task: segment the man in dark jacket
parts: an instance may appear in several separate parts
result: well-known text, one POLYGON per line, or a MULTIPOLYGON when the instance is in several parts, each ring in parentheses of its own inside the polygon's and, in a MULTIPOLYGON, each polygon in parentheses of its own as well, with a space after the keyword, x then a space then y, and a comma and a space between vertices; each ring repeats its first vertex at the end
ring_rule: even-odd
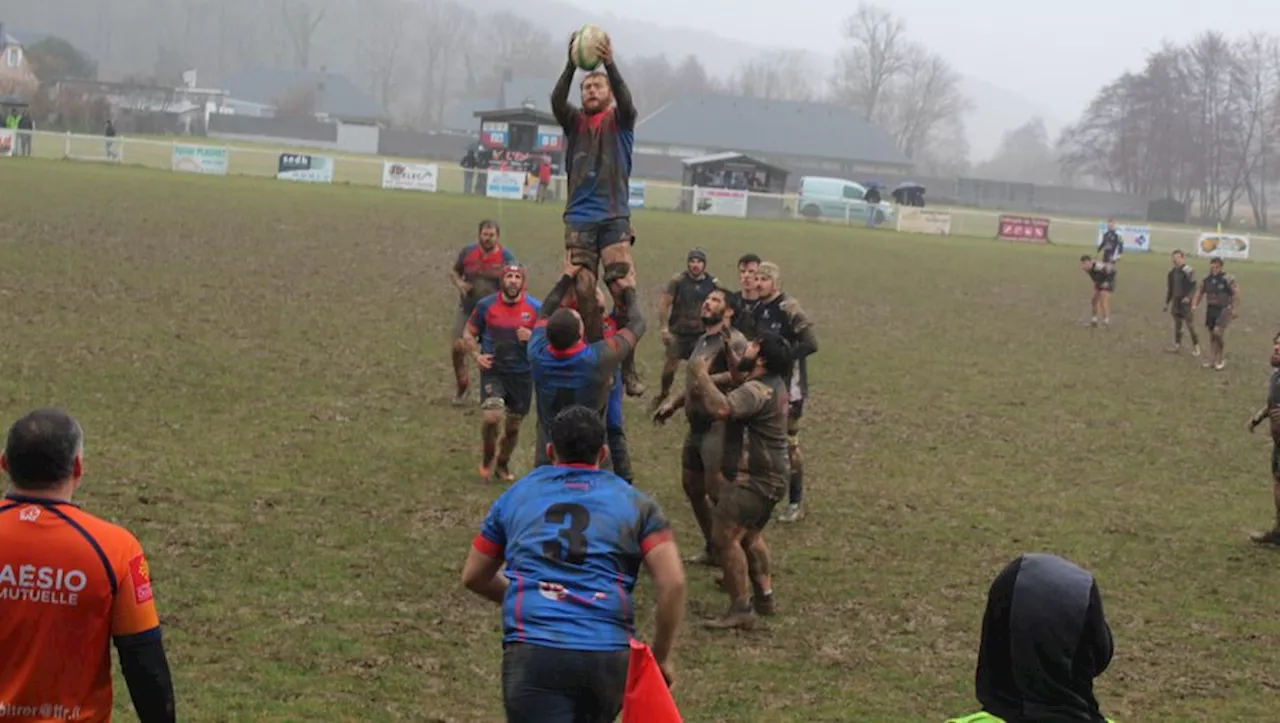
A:
POLYGON ((1093 680, 1106 670, 1113 656, 1113 641, 1096 581, 1090 573, 1057 555, 1025 554, 1012 561, 996 578, 990 588, 984 617, 974 691, 983 711, 949 723, 1105 723, 1093 691, 1093 680))

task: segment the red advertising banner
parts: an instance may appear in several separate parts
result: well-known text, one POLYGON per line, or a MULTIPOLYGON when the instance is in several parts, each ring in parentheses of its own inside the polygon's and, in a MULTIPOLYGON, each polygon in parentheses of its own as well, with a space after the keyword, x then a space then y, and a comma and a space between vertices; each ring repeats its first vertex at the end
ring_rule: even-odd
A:
POLYGON ((997 239, 1036 243, 1048 243, 1050 219, 1001 215, 998 220, 997 239))

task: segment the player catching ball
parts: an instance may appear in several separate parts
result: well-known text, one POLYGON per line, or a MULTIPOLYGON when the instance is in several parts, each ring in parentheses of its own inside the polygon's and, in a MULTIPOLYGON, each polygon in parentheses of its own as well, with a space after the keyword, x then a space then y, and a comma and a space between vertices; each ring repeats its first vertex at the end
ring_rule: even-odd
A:
MULTIPOLYGON (((637 112, 630 92, 614 63, 611 41, 604 35, 594 51, 603 70, 591 69, 581 82, 582 109, 569 102, 570 87, 578 67, 574 51, 577 32, 570 41, 566 65, 552 93, 551 104, 554 115, 565 132, 567 145, 564 163, 568 190, 564 215, 566 248, 573 263, 581 267, 574 288, 588 343, 602 340, 604 309, 597 306, 595 295, 599 269, 603 263, 603 279, 610 290, 632 271, 634 235, 630 220, 629 187, 637 112)), ((638 396, 645 391, 634 370, 633 354, 623 361, 623 376, 629 395, 638 396)), ((615 309, 625 309, 621 299, 614 295, 615 309)))

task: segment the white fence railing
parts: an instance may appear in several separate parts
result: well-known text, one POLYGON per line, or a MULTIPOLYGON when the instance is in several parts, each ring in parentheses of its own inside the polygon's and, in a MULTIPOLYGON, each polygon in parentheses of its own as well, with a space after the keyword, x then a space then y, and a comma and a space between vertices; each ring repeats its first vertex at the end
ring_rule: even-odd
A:
MULTIPOLYGON (((0 130, 0 156, 24 156, 126 164, 191 173, 269 177, 284 180, 357 185, 424 192, 469 193, 505 200, 528 200, 538 196, 536 179, 521 172, 465 170, 455 162, 428 162, 421 159, 389 158, 233 142, 197 137, 185 137, 168 140, 140 137, 113 137, 35 131, 26 139, 16 132, 0 130)), ((1048 225, 1047 236, 1055 244, 1094 246, 1097 241, 1101 221, 1030 213, 1019 214, 968 208, 931 206, 923 211, 884 203, 871 208, 863 201, 834 199, 824 201, 800 198, 795 194, 774 194, 727 189, 691 188, 664 182, 634 180, 631 191, 632 208, 758 219, 789 219, 866 226, 869 212, 874 214, 877 227, 909 232, 996 238, 1003 216, 1033 217, 1048 225)), ((1179 247, 1194 255, 1202 241, 1203 230, 1189 226, 1143 226, 1151 251, 1167 252, 1179 247)), ((1255 234, 1248 238, 1248 259, 1280 262, 1280 238, 1255 234)), ((564 178, 554 178, 546 191, 550 202, 562 197, 564 178)))

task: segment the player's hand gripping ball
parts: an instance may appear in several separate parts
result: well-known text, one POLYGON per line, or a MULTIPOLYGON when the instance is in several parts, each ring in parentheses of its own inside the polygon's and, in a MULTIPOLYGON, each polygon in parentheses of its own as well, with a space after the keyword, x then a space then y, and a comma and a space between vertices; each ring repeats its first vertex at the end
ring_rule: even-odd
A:
POLYGON ((590 24, 583 26, 573 34, 570 43, 569 53, 572 61, 578 68, 587 71, 595 70, 601 63, 601 47, 608 39, 608 35, 600 28, 590 24))

